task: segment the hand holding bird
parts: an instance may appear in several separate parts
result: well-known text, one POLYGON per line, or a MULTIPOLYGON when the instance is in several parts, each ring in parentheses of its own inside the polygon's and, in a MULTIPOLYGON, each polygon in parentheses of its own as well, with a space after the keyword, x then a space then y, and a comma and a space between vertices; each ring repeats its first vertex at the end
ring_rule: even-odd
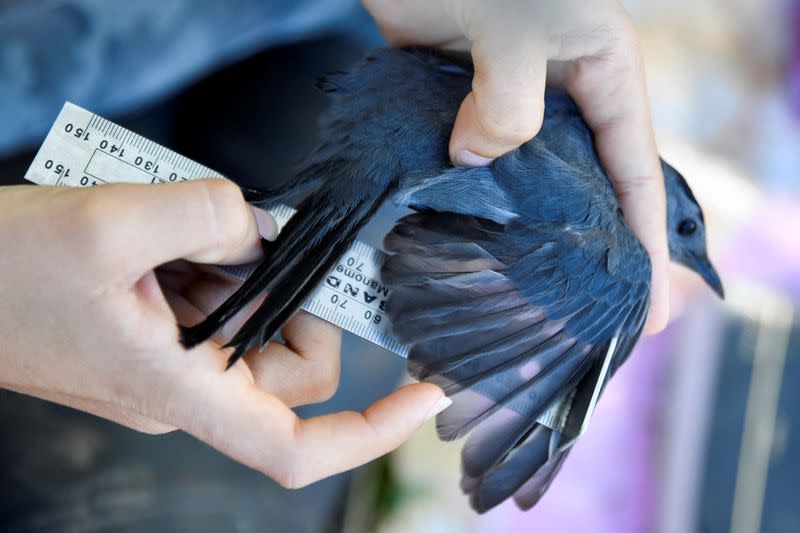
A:
MULTIPOLYGON (((471 433, 463 452, 464 487, 475 510, 486 511, 512 495, 523 509, 532 506, 543 494, 570 449, 558 433, 536 421, 544 411, 568 395, 596 385, 586 378, 611 353, 606 381, 627 358, 645 326, 651 291, 651 263, 647 252, 624 218, 614 184, 600 163, 591 132, 572 98, 561 90, 547 90, 543 126, 536 137, 483 168, 451 167, 447 149, 448 136, 473 77, 472 69, 426 49, 379 49, 351 70, 322 78, 318 86, 332 97, 332 106, 322 125, 321 141, 293 182, 283 190, 269 192, 263 202, 300 192, 305 197, 268 254, 243 286, 205 320, 180 332, 187 348, 204 341, 255 298, 268 291, 269 295, 232 338, 230 364, 266 343, 316 287, 381 204, 390 200, 417 212, 400 220, 384 242, 391 254, 383 269, 383 280, 394 289, 387 309, 401 341, 410 343, 409 370, 415 377, 440 386, 455 403, 436 419, 440 437, 451 440, 471 433)), ((702 212, 681 174, 661 161, 669 208, 665 224, 672 259, 696 271, 722 296, 722 285, 707 256, 702 212)))

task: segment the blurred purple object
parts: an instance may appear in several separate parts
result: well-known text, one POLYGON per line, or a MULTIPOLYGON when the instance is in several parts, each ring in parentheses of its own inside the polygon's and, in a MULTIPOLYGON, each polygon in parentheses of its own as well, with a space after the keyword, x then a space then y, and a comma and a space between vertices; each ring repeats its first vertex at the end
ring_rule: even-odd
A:
POLYGON ((745 227, 739 233, 733 244, 728 249, 721 263, 721 267, 731 278, 744 278, 758 281, 791 296, 795 302, 800 302, 800 195, 793 198, 784 198, 773 196, 764 199, 760 208, 745 227))

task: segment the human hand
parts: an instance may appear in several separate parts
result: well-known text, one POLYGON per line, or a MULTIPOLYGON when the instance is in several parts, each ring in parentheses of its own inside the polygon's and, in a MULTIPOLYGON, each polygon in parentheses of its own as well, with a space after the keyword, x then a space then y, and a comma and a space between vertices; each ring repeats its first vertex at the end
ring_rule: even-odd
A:
POLYGON ((392 45, 422 45, 471 51, 475 67, 472 91, 461 104, 450 142, 450 157, 456 165, 483 166, 535 136, 542 124, 548 60, 555 61, 560 81, 575 100, 592 131, 600 160, 612 179, 625 217, 651 257, 653 286, 646 331, 653 334, 664 328, 669 316, 668 251, 666 236, 666 204, 664 186, 652 129, 641 54, 635 29, 623 7, 615 0, 580 1, 520 0, 489 2, 478 0, 366 0, 362 1, 392 45))
POLYGON ((176 323, 194 323, 221 302, 237 287, 187 263, 239 263, 257 259, 261 253, 258 227, 264 236, 276 234, 274 222, 264 211, 256 215, 233 183, 223 180, 204 180, 174 185, 110 185, 89 189, 25 186, 0 188, 0 293, 4 297, 0 310, 0 386, 96 414, 140 431, 155 433, 181 428, 241 462, 265 473, 286 487, 298 487, 361 464, 390 451, 411 435, 425 420, 443 408, 441 389, 425 383, 401 388, 360 413, 344 412, 300 420, 289 407, 323 401, 332 395, 338 383, 340 329, 301 312, 282 329, 286 344, 271 342, 264 350, 252 352, 225 373, 226 354, 221 345, 246 317, 225 329, 214 339, 187 351, 179 344, 176 323))

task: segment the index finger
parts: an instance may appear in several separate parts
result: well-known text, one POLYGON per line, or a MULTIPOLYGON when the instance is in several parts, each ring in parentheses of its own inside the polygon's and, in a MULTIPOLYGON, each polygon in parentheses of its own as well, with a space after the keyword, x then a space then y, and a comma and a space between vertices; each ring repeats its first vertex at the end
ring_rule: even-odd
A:
POLYGON ((475 43, 472 49, 475 72, 472 84, 472 90, 463 100, 454 125, 449 147, 451 160, 456 164, 467 166, 485 166, 492 160, 517 147, 533 137, 542 125, 547 56, 545 43, 537 34, 527 37, 527 43, 521 43, 507 37, 499 37, 475 43))
MULTIPOLYGON (((405 441, 429 418, 449 405, 441 390, 434 385, 421 383, 406 386, 377 401, 362 413, 347 411, 301 420, 281 401, 253 385, 247 386, 235 382, 233 373, 218 376, 227 384, 197 388, 193 395, 190 422, 186 430, 235 459, 266 474, 286 488, 297 488, 329 476, 354 468, 389 452, 405 441)), ((192 387, 198 387, 198 381, 194 380, 192 387)))

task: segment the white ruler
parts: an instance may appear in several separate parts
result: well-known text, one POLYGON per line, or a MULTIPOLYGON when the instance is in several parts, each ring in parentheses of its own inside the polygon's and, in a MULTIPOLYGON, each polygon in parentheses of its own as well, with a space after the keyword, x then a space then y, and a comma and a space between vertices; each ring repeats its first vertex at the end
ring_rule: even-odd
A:
MULTIPOLYGON (((166 183, 223 176, 219 173, 73 104, 66 103, 49 132, 24 178, 39 185, 93 186, 111 183, 166 183)), ((390 291, 380 280, 379 271, 386 254, 361 242, 355 242, 330 272, 323 283, 301 307, 305 310, 350 332, 404 357, 408 354, 409 347, 398 342, 390 333, 388 320, 384 310, 390 291)), ((286 205, 269 210, 281 227, 295 211, 286 205)), ((223 270, 243 280, 251 270, 251 264, 223 270)))
MULTIPOLYGON (((66 102, 24 177, 35 184, 85 187, 113 183, 167 183, 223 176, 219 173, 71 103, 66 102)), ((385 258, 384 252, 357 241, 344 255, 330 272, 322 284, 301 307, 305 310, 350 332, 404 357, 408 356, 409 346, 401 344, 391 335, 384 307, 391 290, 380 281, 380 268, 385 258)), ((564 429, 574 402, 571 394, 538 417, 539 422, 558 431, 564 429)), ((253 270, 253 264, 221 268, 224 272, 243 280, 253 270)), ((269 210, 281 227, 295 211, 286 205, 269 210)), ((596 394, 582 419, 582 428, 571 437, 583 432, 596 400, 596 394)))

